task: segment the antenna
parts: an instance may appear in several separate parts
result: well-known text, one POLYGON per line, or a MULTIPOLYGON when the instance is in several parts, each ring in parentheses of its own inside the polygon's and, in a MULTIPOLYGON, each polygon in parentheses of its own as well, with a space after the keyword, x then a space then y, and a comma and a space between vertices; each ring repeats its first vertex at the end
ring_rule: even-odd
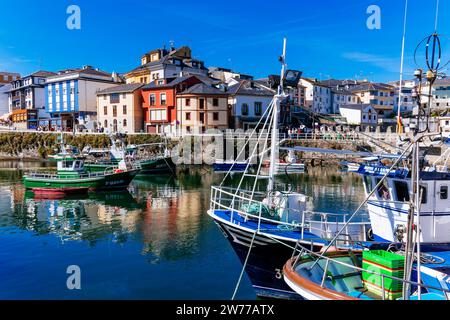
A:
POLYGON ((399 90, 398 99, 398 103, 397 108, 398 106, 397 115, 397 134, 400 135, 403 131, 401 120, 401 112, 402 96, 403 76, 404 56, 405 46, 406 28, 407 16, 408 4, 408 0, 405 0, 404 22, 403 25, 402 47, 401 55, 400 74, 399 90))

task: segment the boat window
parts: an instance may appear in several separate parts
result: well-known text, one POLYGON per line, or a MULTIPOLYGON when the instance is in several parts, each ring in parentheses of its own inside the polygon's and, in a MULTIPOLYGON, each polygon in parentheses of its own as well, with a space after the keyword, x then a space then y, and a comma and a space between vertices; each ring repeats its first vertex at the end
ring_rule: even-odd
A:
POLYGON ((396 198, 397 201, 408 202, 410 198, 409 197, 409 192, 407 183, 402 181, 394 181, 394 185, 397 199, 396 198))
POLYGON ((366 193, 368 194, 372 191, 373 187, 372 181, 372 177, 367 175, 364 175, 364 185, 366 189, 366 193))
POLYGON ((441 186, 440 189, 440 199, 444 200, 448 199, 448 186, 441 186))
POLYGON ((420 192, 419 196, 421 197, 421 202, 422 204, 426 204, 427 202, 427 188, 424 186, 420 186, 420 192))
MULTIPOLYGON (((389 200, 391 199, 388 186, 386 180, 383 180, 382 184, 377 188, 378 197, 383 200, 389 200)), ((377 185, 381 180, 382 179, 377 179, 377 185)))
POLYGON ((64 161, 63 163, 63 167, 66 168, 72 168, 73 162, 74 161, 64 161))

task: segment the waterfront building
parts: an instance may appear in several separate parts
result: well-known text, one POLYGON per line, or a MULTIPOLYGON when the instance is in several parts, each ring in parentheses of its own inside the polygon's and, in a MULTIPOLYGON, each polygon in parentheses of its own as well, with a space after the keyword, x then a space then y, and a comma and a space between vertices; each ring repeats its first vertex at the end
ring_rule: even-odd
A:
POLYGON ((225 83, 227 83, 233 85, 239 83, 240 80, 253 80, 253 76, 241 73, 239 73, 227 68, 217 67, 210 67, 208 68, 209 72, 209 75, 213 78, 218 79, 225 83))
POLYGON ((445 115, 447 116, 442 116, 437 118, 437 119, 439 122, 439 129, 442 134, 447 137, 450 137, 450 115, 445 115))
POLYGON ((229 120, 231 111, 228 107, 228 94, 224 86, 220 86, 208 84, 202 82, 194 85, 176 95, 177 103, 177 114, 179 134, 196 133, 203 133, 210 129, 215 129, 224 130, 229 128, 229 120))
POLYGON ((304 107, 310 110, 311 112, 321 114, 328 114, 332 113, 331 93, 331 89, 326 85, 316 79, 302 78, 300 81, 301 86, 304 87, 304 98, 305 100, 304 107))
POLYGON ((340 107, 343 105, 348 105, 355 104, 359 103, 359 100, 357 96, 350 91, 346 89, 342 89, 337 87, 335 88, 331 88, 332 106, 332 110, 331 110, 333 114, 340 114, 340 107))
POLYGON ((98 92, 97 93, 97 118, 98 126, 103 128, 104 132, 113 133, 134 133, 143 132, 143 125, 144 119, 142 105, 142 98, 141 89, 145 84, 123 84, 107 88, 98 92))
POLYGON ((141 58, 141 64, 140 66, 125 74, 126 83, 143 83, 148 84, 157 79, 171 78, 189 74, 208 75, 208 69, 204 67, 204 62, 193 58, 190 47, 184 46, 177 49, 172 47, 169 51, 164 48, 154 50, 144 54, 141 58))
POLYGON ((85 66, 80 69, 69 69, 57 72, 57 74, 47 78, 45 86, 46 100, 46 110, 52 115, 51 124, 52 127, 66 131, 70 131, 74 129, 74 125, 81 129, 96 130, 97 102, 97 92, 112 87, 116 86, 122 81, 116 73, 111 74, 89 66, 85 66))
POLYGON ((264 113, 271 102, 275 93, 276 92, 250 80, 243 80, 238 83, 229 87, 228 90, 228 104, 231 109, 230 127, 234 129, 243 129, 245 130, 254 128, 264 113))
POLYGON ((156 79, 142 88, 142 95, 144 118, 144 123, 145 131, 149 133, 159 133, 176 134, 177 132, 179 121, 177 118, 177 102, 176 95, 196 84, 204 82, 210 83, 205 76, 184 76, 176 78, 156 79))
MULTIPOLYGON (((404 80, 402 84, 401 104, 401 108, 400 112, 403 114, 411 114, 416 104, 413 97, 413 94, 416 83, 414 80, 404 80)), ((394 99, 394 106, 393 110, 395 114, 397 114, 399 105, 399 98, 400 82, 396 81, 389 84, 395 88, 394 99)))
POLYGON ((8 96, 9 92, 12 88, 12 85, 8 83, 9 84, 0 84, 0 118, 4 121, 8 121, 10 115, 9 110, 9 101, 8 96))
POLYGON ((47 78, 55 74, 53 72, 45 71, 39 71, 15 80, 11 82, 12 87, 9 92, 8 102, 11 121, 14 127, 20 129, 35 129, 40 125, 44 125, 49 116, 45 109, 45 83, 47 78))
POLYGON ((376 109, 372 105, 368 104, 345 104, 340 106, 340 113, 342 117, 346 118, 348 125, 361 126, 362 130, 363 129, 368 126, 372 127, 376 127, 378 122, 378 115, 376 109))
POLYGON ((3 72, 0 71, 0 85, 3 84, 9 84, 14 81, 20 78, 20 74, 19 73, 3 72))
MULTIPOLYGON (((450 108, 450 78, 442 78, 436 80, 433 84, 431 94, 432 95, 431 110, 441 111, 450 108)), ((425 83, 422 88, 421 103, 426 104, 428 103, 429 85, 425 83)))
POLYGON ((390 116, 393 114, 394 104, 394 100, 395 88, 391 85, 380 83, 363 83, 365 84, 360 84, 351 88, 351 92, 359 97, 359 102, 362 104, 369 104, 373 106, 376 110, 379 118, 385 118, 390 116))

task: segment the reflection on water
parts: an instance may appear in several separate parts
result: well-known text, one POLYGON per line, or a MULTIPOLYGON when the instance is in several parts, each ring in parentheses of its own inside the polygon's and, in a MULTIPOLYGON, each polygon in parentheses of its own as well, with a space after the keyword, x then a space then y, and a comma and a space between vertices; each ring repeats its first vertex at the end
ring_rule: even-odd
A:
MULTIPOLYGON (((224 175, 212 173, 208 168, 196 167, 179 173, 177 177, 165 176, 137 177, 126 192, 99 192, 81 196, 58 199, 39 198, 22 187, 17 171, 0 171, 0 270, 0 298, 78 298, 181 299, 229 299, 240 271, 241 266, 232 249, 206 213, 209 206, 210 193, 209 189, 212 184, 219 184, 224 175), (67 265, 78 264, 83 272, 83 289, 75 292, 65 289, 67 265)), ((335 169, 312 168, 308 173, 290 177, 279 176, 278 182, 284 187, 314 196, 316 211, 348 212, 355 209, 364 196, 361 182, 359 177, 340 173, 335 169)), ((238 298, 254 299, 254 294, 248 280, 244 278, 238 298)), ((234 175, 226 182, 235 184, 240 180, 240 175, 234 175)))

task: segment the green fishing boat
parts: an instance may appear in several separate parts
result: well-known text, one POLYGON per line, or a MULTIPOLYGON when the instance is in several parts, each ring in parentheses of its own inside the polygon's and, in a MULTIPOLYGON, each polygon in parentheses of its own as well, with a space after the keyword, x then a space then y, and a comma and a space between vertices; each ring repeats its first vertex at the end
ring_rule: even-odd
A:
POLYGON ((53 157, 57 162, 57 171, 44 173, 41 172, 29 173, 23 176, 23 182, 26 188, 32 190, 36 193, 84 193, 90 190, 107 189, 117 189, 126 188, 134 177, 135 177, 139 170, 135 168, 128 169, 124 161, 112 166, 105 167, 102 171, 94 172, 87 171, 84 165, 84 157, 64 153, 53 157))

